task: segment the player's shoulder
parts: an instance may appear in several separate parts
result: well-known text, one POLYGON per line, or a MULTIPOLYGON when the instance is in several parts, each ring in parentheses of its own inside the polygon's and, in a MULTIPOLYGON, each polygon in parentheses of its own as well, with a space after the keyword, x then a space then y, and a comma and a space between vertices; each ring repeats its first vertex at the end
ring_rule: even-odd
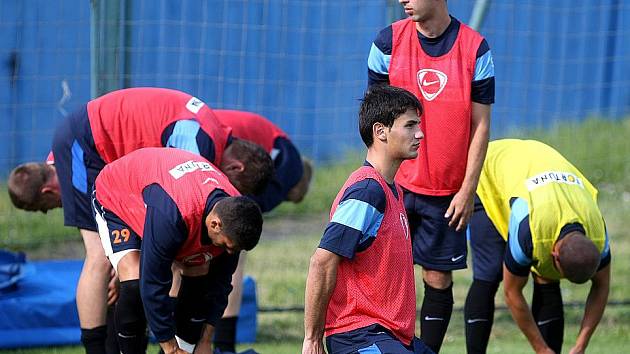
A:
POLYGON ((340 202, 341 203, 349 199, 358 200, 369 204, 373 207, 381 212, 384 212, 386 204, 386 197, 384 189, 379 182, 372 178, 366 178, 352 184, 346 188, 340 202))
POLYGON ((391 55, 392 49, 392 38, 393 34, 392 25, 389 25, 378 32, 374 40, 374 44, 383 54, 387 55, 391 55))

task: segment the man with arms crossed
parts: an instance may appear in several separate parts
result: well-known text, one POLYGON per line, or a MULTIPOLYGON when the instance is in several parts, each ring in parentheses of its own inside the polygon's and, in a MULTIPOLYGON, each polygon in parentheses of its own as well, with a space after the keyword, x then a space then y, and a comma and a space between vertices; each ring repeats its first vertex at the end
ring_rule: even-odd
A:
POLYGON ((426 347, 414 338, 415 316, 415 290, 410 236, 400 187, 394 182, 394 177, 402 161, 416 157, 423 134, 419 126, 422 106, 414 95, 404 89, 379 84, 370 88, 365 94, 359 113, 359 128, 361 136, 368 149, 365 164, 349 177, 334 201, 329 222, 319 246, 311 258, 305 292, 305 335, 302 354, 324 353, 322 337, 326 335, 326 345, 329 353, 383 352, 388 353, 414 353, 414 345, 421 354, 426 347))
POLYGON ((368 84, 386 83, 404 88, 415 94, 422 103, 424 111, 421 127, 426 137, 421 142, 418 158, 402 163, 396 180, 402 187, 412 235, 414 262, 422 266, 425 286, 420 322, 422 340, 435 351, 439 351, 450 320, 453 306, 452 271, 465 268, 467 255, 465 229, 473 210, 474 195, 487 147, 491 105, 494 101, 494 66, 488 44, 481 35, 449 15, 446 0, 399 0, 409 18, 394 23, 381 31, 372 45, 368 60, 368 84))
POLYGON ((563 306, 559 280, 564 278, 574 283, 584 283, 590 280, 591 286, 578 338, 570 353, 583 353, 603 314, 609 291, 611 254, 604 221, 597 203, 597 191, 577 169, 554 149, 538 141, 506 139, 491 142, 480 179, 474 213, 470 226, 470 240, 473 263, 473 281, 466 300, 465 311, 467 349, 469 353, 485 353, 493 321, 494 299, 499 284, 503 278, 506 302, 516 322, 537 353, 561 353, 564 325, 563 306), (531 311, 523 295, 523 289, 527 282, 530 271, 533 275, 534 285, 531 311))

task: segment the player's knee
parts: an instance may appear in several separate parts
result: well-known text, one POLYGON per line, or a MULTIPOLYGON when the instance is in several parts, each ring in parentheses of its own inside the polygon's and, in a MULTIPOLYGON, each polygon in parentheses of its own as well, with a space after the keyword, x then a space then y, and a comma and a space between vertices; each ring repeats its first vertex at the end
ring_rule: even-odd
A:
POLYGON ((560 286, 559 282, 544 284, 539 284, 535 282, 534 286, 532 304, 532 312, 535 318, 539 318, 545 320, 553 318, 563 318, 563 304, 560 286))
POLYGON ((116 306, 115 315, 116 320, 115 323, 117 332, 127 336, 134 336, 143 334, 146 330, 146 322, 140 293, 139 280, 131 280, 129 281, 124 281, 120 283, 120 294, 118 302, 116 306))
POLYGON ((488 320, 493 317, 494 307, 494 302, 497 290, 498 290, 499 282, 491 282, 475 279, 474 279, 467 296, 465 304, 465 316, 467 319, 474 318, 488 320))
POLYGON ((424 269, 423 272, 423 278, 424 282, 433 288, 438 289, 445 289, 449 288, 452 284, 452 272, 448 271, 444 271, 428 270, 424 269))
POLYGON ((203 299, 207 291, 207 279, 203 276, 192 277, 186 276, 182 276, 180 290, 176 301, 175 316, 177 332, 177 336, 189 343, 196 343, 200 337, 202 328, 207 319, 203 317, 204 312, 199 310, 199 304, 203 303, 203 299))

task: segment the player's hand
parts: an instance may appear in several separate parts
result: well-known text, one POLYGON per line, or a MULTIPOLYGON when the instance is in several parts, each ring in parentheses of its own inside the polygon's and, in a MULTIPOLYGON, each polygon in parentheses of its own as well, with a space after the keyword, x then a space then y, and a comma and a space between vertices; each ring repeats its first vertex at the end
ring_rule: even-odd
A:
POLYGON ((305 338, 303 344, 302 350, 302 354, 326 354, 323 344, 322 340, 310 340, 305 338))
POLYGON ((457 232, 465 229, 472 215, 474 208, 474 190, 471 194, 468 191, 460 190, 454 196, 444 217, 448 219, 450 218, 449 223, 449 227, 455 227, 457 232))
POLYGON ((164 354, 192 354, 180 348, 179 347, 175 338, 173 338, 165 342, 160 342, 159 344, 164 354))
POLYGON ((110 306, 114 304, 117 301, 118 297, 118 289, 119 283, 118 278, 115 271, 112 266, 110 273, 110 280, 108 284, 107 304, 110 306))

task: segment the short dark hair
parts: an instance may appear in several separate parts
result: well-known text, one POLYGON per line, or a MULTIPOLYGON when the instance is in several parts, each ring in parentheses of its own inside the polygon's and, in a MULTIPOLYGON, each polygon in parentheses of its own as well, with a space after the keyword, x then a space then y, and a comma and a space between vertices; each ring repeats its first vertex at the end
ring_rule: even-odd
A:
POLYGON ((44 163, 29 162, 20 165, 13 169, 8 178, 7 185, 10 198, 15 207, 24 210, 36 210, 42 198, 41 190, 48 181, 52 177, 53 169, 44 163))
POLYGON ((237 197, 228 197, 221 200, 215 205, 214 209, 222 223, 223 232, 242 250, 252 250, 258 243, 262 230, 263 219, 261 211, 257 204, 248 197, 239 196, 237 197))
POLYGON ((243 194, 259 194, 263 192, 272 177, 274 169, 273 162, 270 156, 261 146, 246 140, 233 138, 231 148, 233 156, 244 164, 244 170, 239 176, 237 181, 232 181, 235 187, 243 194))
POLYGON ((394 120, 410 109, 417 110, 419 117, 423 111, 420 101, 410 92, 404 89, 388 85, 381 84, 371 86, 365 93, 359 111, 359 131, 362 139, 366 146, 370 148, 373 143, 373 125, 376 123, 381 123, 390 128, 393 126, 394 120))
POLYGON ((588 239, 585 234, 579 231, 574 231, 564 236, 565 239, 558 251, 558 262, 562 270, 564 277, 571 282, 579 284, 584 283, 590 279, 596 272, 600 262, 600 253, 592 240, 588 239))

